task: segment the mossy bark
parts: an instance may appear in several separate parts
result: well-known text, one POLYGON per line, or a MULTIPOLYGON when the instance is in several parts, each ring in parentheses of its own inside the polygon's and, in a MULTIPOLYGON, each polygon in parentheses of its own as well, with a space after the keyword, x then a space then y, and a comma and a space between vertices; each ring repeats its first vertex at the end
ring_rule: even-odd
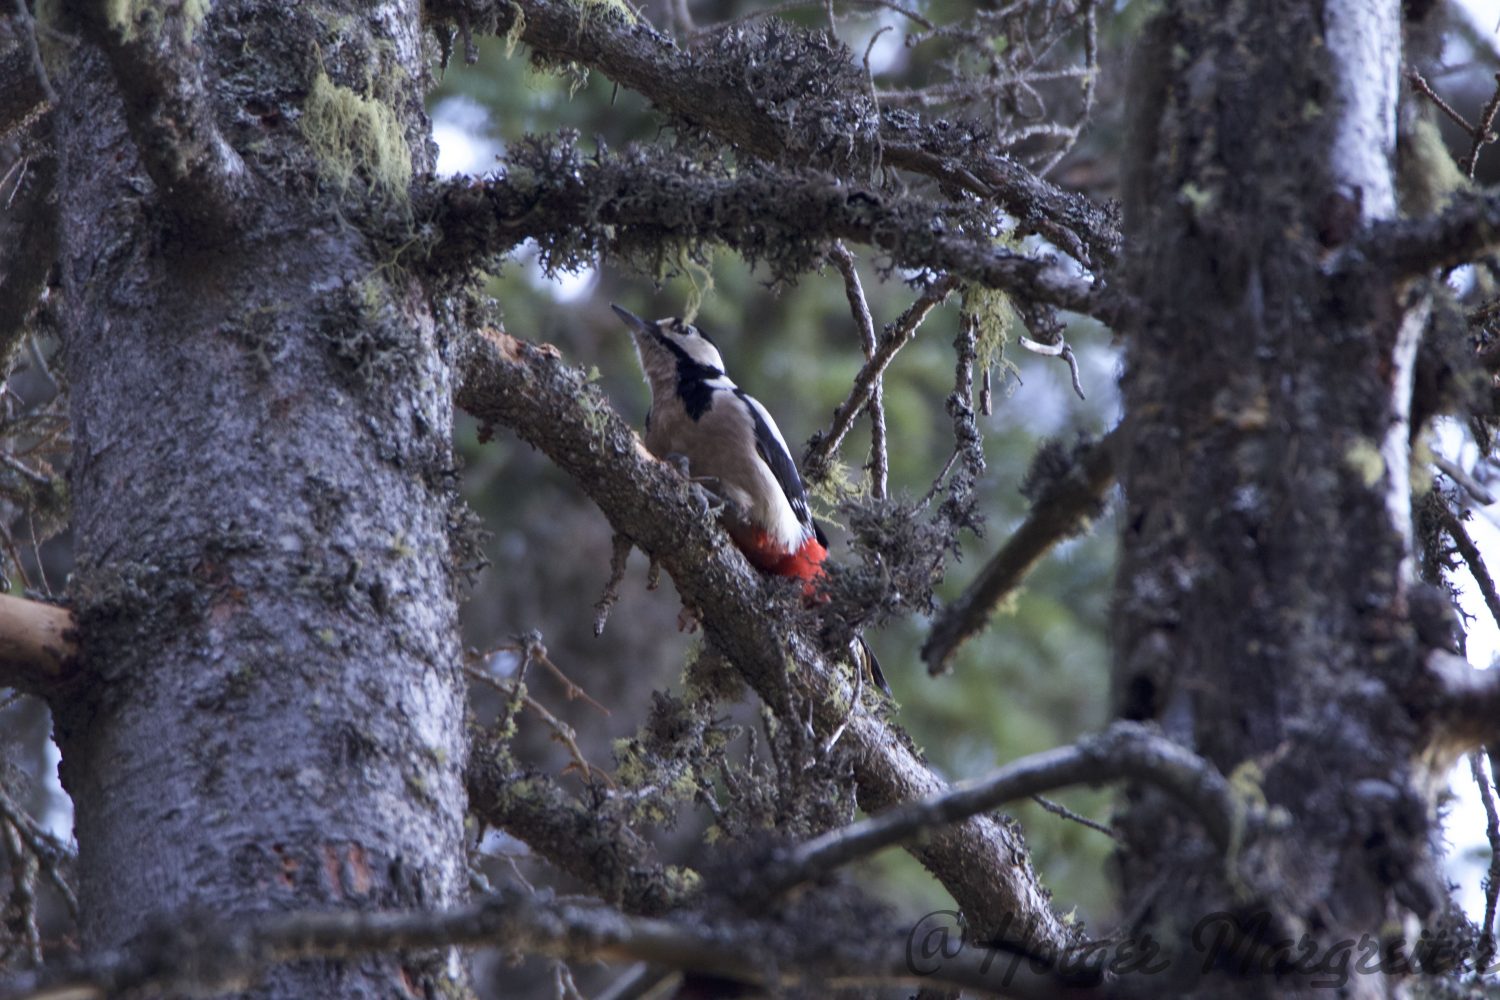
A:
MULTIPOLYGON (((452 906, 465 896, 463 687, 448 534, 453 493, 450 363, 426 293, 390 262, 403 207, 388 178, 432 165, 419 85, 426 74, 416 0, 313 5, 217 0, 178 57, 205 82, 211 120, 249 172, 252 200, 227 214, 173 211, 174 192, 153 185, 122 109, 122 88, 94 35, 57 72, 67 367, 76 439, 72 477, 77 568, 71 587, 87 670, 71 697, 56 699, 62 778, 75 803, 85 950, 121 945, 153 923, 300 909, 452 906), (320 80, 381 105, 379 121, 400 123, 413 164, 326 164, 329 142, 313 147, 300 122, 320 80)), ((427 995, 463 987, 462 963, 432 953, 296 965, 271 972, 255 993, 286 997, 427 995)))
MULTIPOLYGON (((1364 223, 1390 214, 1400 7, 1397 1, 1279 4, 1177 1, 1149 29, 1134 68, 1126 205, 1131 281, 1141 307, 1129 330, 1121 479, 1127 497, 1114 619, 1116 707, 1124 717, 1153 720, 1229 774, 1274 832, 1243 842, 1226 858, 1211 850, 1193 821, 1159 796, 1135 791, 1123 811, 1122 885, 1143 926, 1180 953, 1178 989, 1200 995, 1317 995, 1311 979, 1283 966, 1262 967, 1262 945, 1307 934, 1321 960, 1346 939, 1413 943, 1412 918, 1432 928, 1441 918, 1428 807, 1412 764, 1418 733, 1406 704, 1422 662, 1407 610, 1410 534, 1405 411, 1421 293, 1373 272, 1339 272, 1331 265, 1364 223), (1221 951, 1203 928, 1217 911, 1243 923, 1221 951)), ((1400 967, 1349 976, 1346 996, 1387 996, 1400 967)))

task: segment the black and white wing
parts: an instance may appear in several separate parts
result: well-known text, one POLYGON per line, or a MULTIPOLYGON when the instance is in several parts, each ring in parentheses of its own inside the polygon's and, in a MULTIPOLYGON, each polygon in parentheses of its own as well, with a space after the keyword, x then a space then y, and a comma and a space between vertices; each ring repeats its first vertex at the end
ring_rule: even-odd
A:
POLYGON ((772 417, 758 401, 736 386, 734 393, 747 407, 754 419, 754 432, 757 452, 769 468, 780 486, 798 521, 805 529, 816 531, 810 511, 804 486, 786 443, 772 417))

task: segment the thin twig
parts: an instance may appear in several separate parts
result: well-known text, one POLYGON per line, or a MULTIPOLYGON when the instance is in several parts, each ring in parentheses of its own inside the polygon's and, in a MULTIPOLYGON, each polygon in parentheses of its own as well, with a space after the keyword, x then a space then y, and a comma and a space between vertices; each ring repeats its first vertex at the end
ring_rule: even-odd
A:
POLYGON ((77 920, 80 912, 76 896, 60 869, 72 861, 73 853, 67 846, 42 828, 0 788, 0 825, 7 825, 13 829, 26 848, 37 860, 40 872, 57 891, 64 901, 73 919, 77 920))
POLYGON ((934 479, 929 489, 916 505, 915 510, 923 510, 935 497, 959 456, 959 449, 955 447, 942 468, 934 479))
POLYGON ((1493 505, 1496 501, 1495 497, 1469 473, 1457 464, 1439 455, 1432 460, 1439 470, 1451 479, 1478 503, 1483 506, 1493 505))
POLYGON ((1475 128, 1462 115, 1443 100, 1431 87, 1419 71, 1415 69, 1408 69, 1407 78, 1415 90, 1427 98, 1466 133, 1472 137, 1475 133, 1475 128))
POLYGON ((946 671, 961 644, 982 629, 996 609, 1021 583, 1030 571, 1057 542, 1075 532, 1098 506, 1102 495, 1115 478, 1113 448, 1118 431, 1113 431, 1078 458, 1070 472, 1057 478, 1035 501, 1025 520, 958 598, 941 610, 920 653, 932 676, 946 671))
POLYGON ((913 838, 923 832, 999 807, 1008 802, 1065 786, 1130 778, 1157 786, 1191 808, 1221 851, 1229 849, 1235 828, 1248 818, 1226 779, 1207 761, 1141 723, 1117 722, 1099 735, 1068 746, 1038 753, 1015 761, 986 778, 958 784, 940 795, 899 805, 877 815, 821 835, 798 845, 765 877, 765 890, 775 896, 857 859, 913 838))
POLYGON ((554 715, 539 702, 523 691, 516 682, 500 680, 475 667, 465 667, 467 675, 510 698, 518 698, 523 704, 537 714, 553 732, 555 738, 567 747, 573 760, 573 766, 581 770, 588 781, 596 774, 611 788, 616 787, 613 779, 603 770, 591 764, 584 756, 577 744, 573 729, 554 715))
POLYGON ((880 344, 875 353, 856 376, 850 394, 835 412, 832 425, 827 432, 821 432, 810 441, 802 465, 812 478, 821 478, 832 454, 838 449, 860 410, 867 405, 876 383, 897 353, 915 334, 917 329, 930 312, 958 287, 959 279, 946 274, 928 286, 917 299, 894 323, 887 326, 880 344))
POLYGON ((1093 107, 1095 85, 1098 73, 1097 23, 1094 0, 1084 0, 1081 7, 1084 18, 1084 60, 1086 72, 1083 77, 1082 109, 1076 123, 1070 127, 1064 141, 1037 170, 1038 176, 1045 177, 1075 145, 1084 126, 1088 123, 1093 107))
POLYGON ((790 992, 815 994, 900 985, 974 990, 982 994, 1032 998, 1081 995, 1076 977, 1038 962, 994 962, 995 951, 980 947, 963 948, 927 969, 916 969, 905 937, 837 934, 795 958, 773 959, 768 942, 785 930, 767 922, 660 918, 623 914, 612 907, 537 896, 507 885, 467 907, 437 911, 326 911, 265 914, 252 920, 205 919, 147 926, 124 947, 106 950, 86 960, 10 977, 0 988, 4 1000, 47 997, 98 998, 132 995, 210 995, 244 990, 276 965, 319 958, 346 960, 369 954, 439 951, 461 946, 500 946, 506 953, 533 954, 576 962, 641 960, 653 965, 697 971, 756 986, 776 996, 790 992))
POLYGON ((1041 355, 1062 358, 1067 364, 1070 371, 1073 388, 1080 399, 1086 399, 1081 384, 1077 360, 1070 346, 1061 337, 1053 344, 1042 343, 1021 335, 1018 339, 1019 345, 1029 351, 1041 355))
POLYGON ((1114 839, 1118 839, 1118 835, 1114 829, 1109 826, 1082 815, 1055 801, 1040 795, 1033 795, 1031 799, 1045 810, 1053 814, 1077 823, 1088 828, 1104 834, 1114 839))
POLYGON ((1459 516, 1447 508, 1445 503, 1443 510, 1443 520, 1456 548, 1473 576, 1487 607, 1496 623, 1500 625, 1500 594, 1477 546, 1465 528, 1459 516))
POLYGON ((1496 73, 1495 78, 1497 86, 1495 92, 1483 109, 1478 126, 1472 130, 1472 144, 1470 150, 1461 165, 1467 177, 1472 180, 1475 175, 1479 154, 1483 145, 1494 140, 1492 130, 1497 113, 1500 112, 1500 73, 1496 73))
POLYGON ((1491 784, 1485 770, 1484 754, 1477 750, 1469 754, 1471 773, 1479 792, 1486 816, 1486 833, 1491 852, 1490 862, 1484 881, 1485 911, 1480 933, 1477 969, 1488 970, 1496 951, 1495 924, 1497 897, 1500 893, 1500 814, 1497 810, 1491 784))
POLYGON ((593 627, 595 637, 602 636, 610 612, 619 598, 629 555, 634 546, 626 535, 615 533, 612 538, 612 546, 610 564, 610 574, 600 598, 595 605, 595 614, 593 627))
POLYGON ((14 934, 18 928, 27 964, 34 968, 42 965, 41 939, 37 921, 37 900, 35 892, 38 859, 24 849, 14 826, 0 821, 0 847, 4 847, 3 856, 6 860, 11 888, 6 906, 7 930, 14 934))
MULTIPOLYGON (((867 364, 873 359, 877 346, 873 320, 852 253, 840 241, 836 241, 829 255, 842 274, 847 299, 860 335, 863 351, 867 364)), ((887 495, 888 463, 886 424, 883 406, 883 379, 877 374, 870 393, 870 399, 866 408, 871 420, 871 453, 869 465, 871 476, 871 494, 874 499, 885 499, 887 495)))

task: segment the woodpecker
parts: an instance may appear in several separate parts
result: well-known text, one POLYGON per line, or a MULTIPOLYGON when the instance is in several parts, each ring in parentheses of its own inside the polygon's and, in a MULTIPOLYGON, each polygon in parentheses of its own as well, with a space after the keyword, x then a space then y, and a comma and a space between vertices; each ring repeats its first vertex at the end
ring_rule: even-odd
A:
MULTIPOLYGON (((616 305, 611 305, 631 331, 653 400, 646 420, 646 446, 651 453, 661 459, 686 458, 690 476, 713 491, 724 502, 720 518, 732 540, 758 570, 804 581, 804 595, 813 602, 821 599, 815 582, 822 576, 828 541, 811 515, 804 486, 783 435, 765 407, 728 378, 718 347, 695 326, 675 317, 649 322, 616 305)), ((891 694, 875 657, 863 640, 857 638, 850 651, 887 695, 891 694)))

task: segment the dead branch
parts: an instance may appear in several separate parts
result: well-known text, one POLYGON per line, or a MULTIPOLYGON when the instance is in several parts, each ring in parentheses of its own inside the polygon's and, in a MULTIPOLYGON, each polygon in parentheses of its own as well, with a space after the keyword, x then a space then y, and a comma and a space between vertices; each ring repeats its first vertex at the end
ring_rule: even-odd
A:
MULTIPOLYGON (((848 718, 841 744, 854 759, 860 806, 871 812, 941 793, 948 786, 919 760, 904 733, 862 709, 849 714, 850 685, 811 637, 787 623, 795 616, 777 610, 785 596, 753 571, 716 522, 695 503, 687 480, 646 452, 637 434, 617 414, 583 373, 562 363, 557 355, 493 329, 469 338, 457 402, 486 424, 506 424, 569 473, 609 518, 615 531, 629 535, 641 549, 656 558, 671 575, 685 602, 701 611, 708 641, 731 661, 767 704, 781 704, 789 663, 796 663, 795 682, 807 692, 818 737, 825 738, 848 718)), ((939 830, 911 849, 973 917, 982 934, 985 923, 1007 913, 1030 939, 1062 946, 1070 936, 1052 910, 1017 836, 992 818, 977 816, 939 830)))
POLYGON ((73 665, 77 652, 72 636, 72 616, 66 609, 37 602, 0 594, 0 686, 13 687, 33 693, 43 692, 65 678, 73 665))
POLYGON ((1473 576, 1488 609, 1495 622, 1500 625, 1500 594, 1478 547, 1465 528, 1460 516, 1444 504, 1442 520, 1447 531, 1463 561, 1473 576))
POLYGON ((1471 774, 1479 793, 1486 817, 1486 835, 1491 855, 1484 883, 1485 909, 1479 929, 1479 943, 1476 968, 1488 970, 1496 952, 1495 925, 1497 898, 1500 893, 1500 813, 1497 808, 1489 776, 1485 769, 1486 753, 1477 750, 1470 753, 1469 759, 1471 774))
POLYGON ((1031 570, 1057 542, 1075 533, 1100 503, 1100 498, 1115 478, 1113 451, 1115 437, 1113 431, 1076 459, 1066 474, 1054 477, 1034 503, 1026 519, 957 599, 941 610, 920 653, 932 676, 944 672, 961 644, 984 628, 997 607, 1018 587, 1031 570))
POLYGON ((869 358, 856 376, 849 395, 836 410, 831 428, 826 432, 820 432, 811 440, 803 458, 803 468, 811 479, 822 478, 833 453, 838 449, 861 409, 868 404, 885 371, 898 351, 915 336, 917 329, 933 308, 942 303, 960 283, 955 277, 945 276, 930 284, 896 322, 886 327, 878 348, 869 358))
POLYGON ((1135 722, 1116 722, 1102 733, 1071 746, 1034 754, 1009 764, 987 778, 957 784, 941 794, 908 803, 805 842, 792 849, 765 880, 766 892, 776 894, 820 877, 838 867, 931 830, 1020 799, 1069 785, 1130 779, 1158 787, 1190 808, 1221 850, 1228 850, 1235 827, 1245 821, 1245 812, 1226 779, 1211 764, 1148 727, 1135 722))
POLYGON ((849 934, 847 928, 832 928, 816 948, 773 950, 773 942, 783 943, 787 933, 776 926, 747 923, 719 925, 624 915, 610 908, 544 899, 515 887, 503 887, 474 905, 447 911, 305 912, 268 915, 253 919, 189 920, 147 928, 130 946, 67 966, 14 977, 0 992, 2 1000, 83 1000, 132 994, 205 996, 246 990, 274 965, 313 959, 346 959, 368 954, 481 945, 575 961, 642 961, 724 977, 779 992, 797 986, 831 990, 901 984, 970 989, 992 996, 1056 997, 1062 980, 1050 971, 1036 972, 1030 962, 993 962, 994 953, 972 948, 939 963, 927 974, 913 969, 904 935, 849 934))
POLYGON ((1427 651, 1425 679, 1434 685, 1434 690, 1426 692, 1421 709, 1428 732, 1426 756, 1444 766, 1449 766, 1464 754, 1483 746, 1500 742, 1500 671, 1475 669, 1465 658, 1441 649, 1427 651))
POLYGON ((39 871, 62 897, 73 919, 78 920, 79 912, 77 900, 64 872, 75 860, 74 851, 44 829, 0 787, 0 826, 10 826, 20 844, 34 857, 39 871))
MULTIPOLYGON (((867 366, 871 362, 878 348, 873 319, 856 266, 854 257, 841 242, 836 242, 829 256, 841 272, 852 315, 858 328, 867 366)), ((871 420, 870 493, 873 499, 886 499, 888 471, 887 435, 883 399, 882 380, 877 373, 869 394, 869 401, 866 408, 871 420)))

